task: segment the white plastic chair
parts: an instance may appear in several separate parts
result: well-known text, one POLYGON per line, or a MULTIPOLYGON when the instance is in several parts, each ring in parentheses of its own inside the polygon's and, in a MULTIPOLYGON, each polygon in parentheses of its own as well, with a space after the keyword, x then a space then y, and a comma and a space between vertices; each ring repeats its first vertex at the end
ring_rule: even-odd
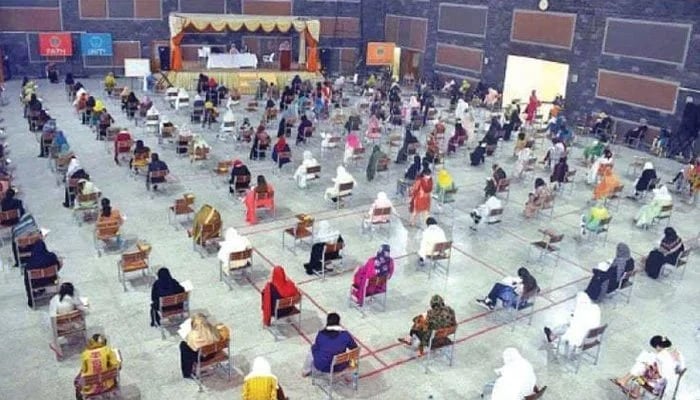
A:
POLYGON ((262 57, 263 63, 268 64, 273 64, 275 61, 275 54, 274 52, 268 55, 263 55, 262 57))

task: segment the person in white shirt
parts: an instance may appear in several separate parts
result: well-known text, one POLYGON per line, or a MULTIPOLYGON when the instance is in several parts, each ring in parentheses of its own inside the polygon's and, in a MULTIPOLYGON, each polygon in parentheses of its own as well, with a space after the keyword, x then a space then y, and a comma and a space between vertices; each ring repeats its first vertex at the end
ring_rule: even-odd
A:
POLYGON ((340 192, 340 185, 346 183, 352 182, 354 184, 353 188, 355 188, 357 184, 356 182, 350 173, 348 173, 344 166, 341 165, 337 167, 337 172, 336 177, 332 179, 334 183, 334 186, 326 189, 324 197, 327 201, 331 201, 335 202, 338 201, 338 195, 345 195, 353 190, 340 192))
POLYGON ((397 213, 391 201, 386 193, 381 191, 376 194, 378 195, 370 207, 365 219, 363 219, 363 228, 365 229, 369 228, 370 224, 375 223, 384 223, 390 220, 392 214, 397 215, 397 213), (386 215, 376 216, 373 215, 375 209, 384 209, 389 207, 391 210, 391 214, 386 215))
POLYGON ((230 262, 229 259, 231 253, 239 252, 251 248, 251 244, 248 238, 240 235, 237 230, 231 227, 226 230, 225 235, 225 240, 220 243, 220 247, 217 256, 225 272, 228 272, 228 270, 242 267, 251 262, 251 259, 238 260, 230 262))
MULTIPOLYGON (((490 398, 493 400, 522 400, 527 396, 531 395, 536 384, 536 377, 532 365, 525 359, 520 354, 516 348, 506 348, 503 353, 503 359, 504 365, 495 371, 499 376, 494 383, 490 398)), ((487 388, 491 386, 490 383, 487 388)))
MULTIPOLYGON (((76 310, 79 310, 83 312, 87 312, 87 304, 84 304, 77 295, 72 283, 68 282, 63 282, 59 289, 59 293, 52 297, 49 304, 49 317, 51 320, 52 328, 54 323, 53 321, 57 316, 67 314, 76 310)), ((56 353, 59 358, 62 357, 62 351, 58 342, 52 339, 49 345, 52 350, 56 353)), ((65 330, 71 328, 66 326, 57 326, 56 328, 60 330, 65 330)))
POLYGON ((478 227, 486 223, 494 223, 498 221, 499 216, 489 217, 492 210, 501 209, 503 208, 501 200, 495 196, 490 196, 485 202, 477 207, 470 213, 473 223, 469 228, 476 231, 478 227))
POLYGON ((444 230, 439 226, 436 220, 432 217, 428 217, 426 221, 426 229, 423 231, 418 252, 419 258, 419 264, 423 265, 426 257, 433 254, 435 244, 446 242, 447 240, 444 230))
POLYGON ((316 174, 307 174, 306 172, 307 168, 315 167, 319 165, 318 161, 314 158, 310 150, 306 150, 303 154, 303 160, 295 172, 293 177, 297 183, 299 188, 305 188, 307 185, 307 180, 314 179, 317 177, 316 174))
POLYGON ((552 329, 545 327, 544 330, 548 342, 552 342, 559 337, 563 340, 567 347, 568 352, 582 345, 586 336, 590 330, 599 327, 601 323, 601 316, 600 307, 592 302, 589 296, 584 292, 580 292, 576 295, 575 308, 568 323, 552 329))

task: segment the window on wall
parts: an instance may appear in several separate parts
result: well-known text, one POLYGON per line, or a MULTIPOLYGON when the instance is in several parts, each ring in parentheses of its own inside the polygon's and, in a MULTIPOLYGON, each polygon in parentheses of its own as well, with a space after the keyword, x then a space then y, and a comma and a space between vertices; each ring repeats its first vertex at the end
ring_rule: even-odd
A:
POLYGON ((162 2, 159 0, 79 0, 79 14, 81 19, 162 19, 162 2))

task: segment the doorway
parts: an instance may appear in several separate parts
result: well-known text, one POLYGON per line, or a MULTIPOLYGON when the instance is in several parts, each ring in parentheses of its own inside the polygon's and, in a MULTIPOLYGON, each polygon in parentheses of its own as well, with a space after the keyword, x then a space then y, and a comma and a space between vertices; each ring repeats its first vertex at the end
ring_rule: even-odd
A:
POLYGON ((398 70, 395 64, 393 70, 398 72, 398 78, 403 79, 406 75, 411 74, 417 79, 420 77, 420 70, 423 53, 416 51, 397 47, 395 53, 395 63, 398 56, 398 62, 399 60, 398 70))
POLYGON ((551 107, 551 101, 558 95, 566 96, 566 92, 569 70, 569 65, 540 59, 509 55, 507 59, 503 93, 503 105, 509 104, 513 100, 518 100, 520 104, 527 103, 532 90, 536 90, 538 99, 542 102, 539 113, 547 116, 551 107))

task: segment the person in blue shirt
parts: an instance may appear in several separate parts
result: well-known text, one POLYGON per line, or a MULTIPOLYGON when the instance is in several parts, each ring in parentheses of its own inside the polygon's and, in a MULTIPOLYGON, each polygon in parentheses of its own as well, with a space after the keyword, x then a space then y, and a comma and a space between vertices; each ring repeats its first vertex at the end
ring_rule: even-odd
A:
MULTIPOLYGON (((311 352, 305 362, 302 375, 305 377, 311 375, 312 367, 318 371, 326 373, 330 373, 333 357, 337 355, 358 347, 351 334, 340 326, 340 316, 336 313, 329 313, 327 316, 327 322, 325 328, 318 332, 314 343, 311 347, 311 352)), ((338 372, 347 368, 348 364, 335 365, 334 372, 338 372)))

